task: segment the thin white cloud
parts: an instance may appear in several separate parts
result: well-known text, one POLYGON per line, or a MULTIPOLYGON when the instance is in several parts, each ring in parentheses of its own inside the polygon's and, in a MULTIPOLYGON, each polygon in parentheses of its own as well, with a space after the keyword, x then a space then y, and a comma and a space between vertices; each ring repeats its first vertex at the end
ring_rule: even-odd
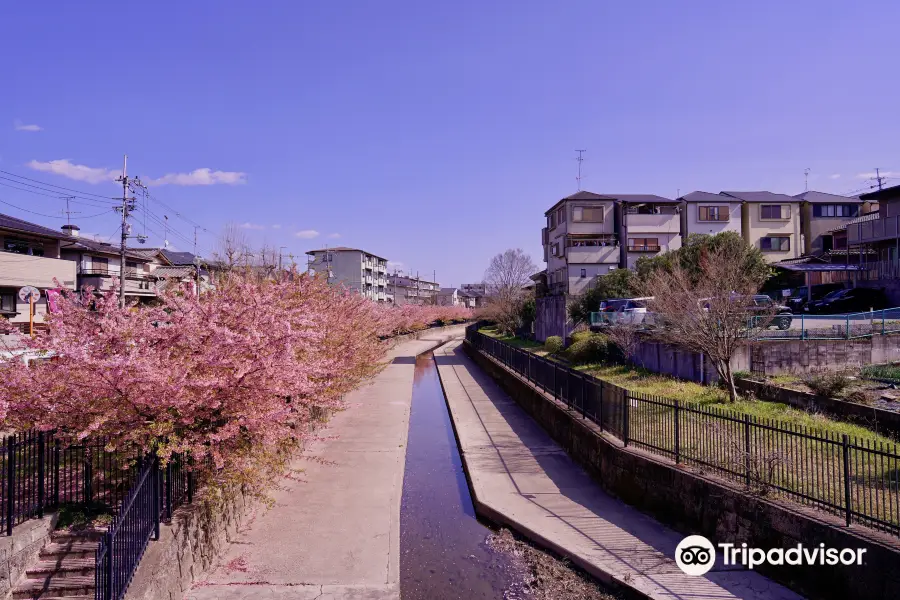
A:
POLYGON ((246 183, 246 173, 240 172, 213 171, 208 168, 200 168, 188 173, 170 173, 154 179, 148 179, 146 183, 153 186, 168 185, 179 185, 186 186, 223 184, 228 185, 236 185, 246 183))
POLYGON ((95 168, 71 163, 69 159, 61 159, 45 162, 40 162, 33 159, 25 165, 34 170, 56 174, 73 180, 86 182, 93 184, 115 180, 119 173, 117 170, 102 168, 95 168))
POLYGON ((389 261, 388 260, 387 265, 389 269, 400 269, 405 266, 403 262, 397 261, 389 261))
POLYGON ((331 239, 336 239, 341 237, 341 234, 337 233, 332 233, 327 236, 327 237, 331 239))
POLYGON ((274 224, 273 226, 272 224, 272 229, 279 229, 281 228, 281 224, 274 224))
POLYGON ((841 174, 831 174, 833 175, 829 175, 829 179, 835 180, 841 177, 841 174))
POLYGON ((317 237, 321 234, 318 231, 309 229, 311 230, 303 230, 295 232, 295 237, 303 239, 312 239, 317 237))
POLYGON ((261 230, 266 229, 264 225, 249 222, 244 223, 239 226, 244 229, 253 230, 261 230))
POLYGON ((25 124, 18 119, 14 121, 14 129, 17 131, 34 132, 38 132, 43 130, 43 128, 36 124, 25 124))
POLYGON ((885 171, 881 171, 878 173, 874 172, 859 173, 856 178, 865 179, 873 179, 880 175, 882 177, 900 177, 900 172, 885 171))

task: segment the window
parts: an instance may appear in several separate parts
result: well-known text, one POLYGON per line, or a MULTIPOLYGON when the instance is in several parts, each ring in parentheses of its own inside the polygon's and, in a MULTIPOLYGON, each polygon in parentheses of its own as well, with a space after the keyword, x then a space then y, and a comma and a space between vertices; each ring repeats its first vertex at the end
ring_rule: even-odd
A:
POLYGON ((698 221, 729 221, 729 206, 698 206, 698 221))
POLYGON ((566 222, 566 210, 565 206, 558 208, 557 211, 557 220, 559 224, 561 224, 566 222))
POLYGON ((766 204, 762 204, 760 207, 760 219, 779 220, 785 220, 790 219, 790 205, 766 204))
POLYGON ((3 250, 14 253, 37 256, 44 256, 43 243, 13 238, 5 238, 4 243, 3 250))
POLYGON ((559 242, 555 243, 551 246, 551 254, 554 256, 559 256, 559 242))
POLYGON ((767 251, 782 252, 790 250, 790 236, 767 236, 760 238, 760 249, 763 251, 767 251))
POLYGON ((573 222, 591 222, 602 223, 604 220, 604 212, 603 207, 597 206, 575 206, 573 209, 573 222))
POLYGON ((109 262, 109 258, 95 257, 91 257, 91 269, 95 272, 108 273, 109 262))
POLYGON ((586 268, 581 268, 580 271, 580 277, 582 278, 586 278, 586 268))
POLYGON ((813 217, 840 217, 853 218, 858 216, 859 212, 859 206, 852 204, 817 204, 813 206, 813 217))
POLYGON ((555 211, 550 213, 548 217, 548 229, 552 229, 556 227, 557 223, 556 218, 556 213, 555 211))
POLYGON ((15 293, 11 292, 3 291, 0 294, 0 311, 9 313, 16 312, 16 298, 15 293))
POLYGON ((658 251, 659 247, 658 238, 629 238, 628 243, 628 251, 658 251))

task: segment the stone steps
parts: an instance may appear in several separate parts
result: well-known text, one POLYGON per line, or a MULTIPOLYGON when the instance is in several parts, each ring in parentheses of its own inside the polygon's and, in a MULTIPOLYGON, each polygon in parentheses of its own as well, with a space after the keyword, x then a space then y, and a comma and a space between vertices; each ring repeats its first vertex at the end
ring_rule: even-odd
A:
POLYGON ((11 599, 67 600, 89 600, 94 598, 96 552, 105 530, 90 530, 76 532, 58 531, 52 533, 50 542, 40 550, 38 561, 26 568, 25 574, 12 590, 11 599))

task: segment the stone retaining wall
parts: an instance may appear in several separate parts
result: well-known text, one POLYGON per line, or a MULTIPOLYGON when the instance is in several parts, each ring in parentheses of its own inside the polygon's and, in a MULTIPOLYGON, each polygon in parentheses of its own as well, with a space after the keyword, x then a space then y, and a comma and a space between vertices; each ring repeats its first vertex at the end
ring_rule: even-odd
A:
POLYGON ((736 383, 739 392, 751 394, 760 399, 784 403, 811 412, 822 412, 836 419, 864 426, 882 435, 900 439, 900 413, 861 404, 781 387, 770 383, 743 379, 739 379, 736 383))
POLYGON ((621 446, 618 441, 600 431, 596 425, 582 418, 472 347, 466 342, 464 350, 537 422, 608 492, 683 533, 704 535, 715 543, 728 542, 763 548, 787 548, 802 543, 813 547, 821 543, 838 548, 866 548, 865 565, 861 567, 800 566, 760 567, 762 573, 812 599, 854 598, 860 600, 884 600, 900 598, 900 541, 860 527, 847 528, 827 515, 780 504, 746 494, 722 482, 701 476, 652 455, 621 446))
POLYGON ((24 573, 27 566, 37 560, 39 552, 49 540, 50 534, 55 528, 57 521, 57 514, 53 513, 40 519, 31 519, 18 526, 14 527, 12 536, 6 536, 0 537, 0 597, 7 598, 12 588, 24 573))

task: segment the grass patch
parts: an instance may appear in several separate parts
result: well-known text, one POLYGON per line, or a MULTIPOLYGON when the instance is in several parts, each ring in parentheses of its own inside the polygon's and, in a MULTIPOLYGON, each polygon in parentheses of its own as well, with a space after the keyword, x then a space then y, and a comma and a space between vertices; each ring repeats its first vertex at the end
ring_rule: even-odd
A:
POLYGON ((892 364, 888 365, 866 365, 861 371, 860 376, 864 378, 881 379, 900 382, 900 364, 892 364))
POLYGON ((542 343, 532 340, 523 339, 515 336, 503 335, 494 327, 488 326, 479 329, 479 332, 498 340, 508 343, 513 346, 530 351, 540 356, 546 356, 548 352, 542 343))
POLYGON ((109 525, 112 521, 113 517, 112 509, 103 503, 89 503, 65 504, 61 506, 58 512, 59 516, 57 524, 57 529, 66 529, 74 531, 109 525))

